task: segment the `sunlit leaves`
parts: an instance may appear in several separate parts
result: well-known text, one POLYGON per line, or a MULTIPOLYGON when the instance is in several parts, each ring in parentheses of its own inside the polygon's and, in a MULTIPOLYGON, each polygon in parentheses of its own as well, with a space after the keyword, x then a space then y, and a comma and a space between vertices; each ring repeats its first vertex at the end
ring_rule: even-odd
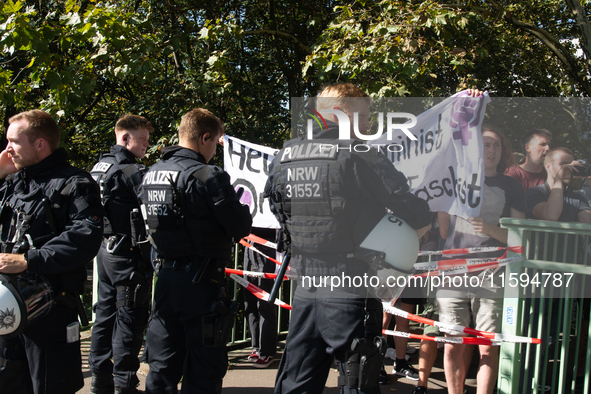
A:
MULTIPOLYGON (((583 74, 582 82, 589 73, 589 60, 572 60, 577 46, 573 40, 579 34, 572 23, 572 15, 563 0, 506 2, 500 3, 481 1, 451 3, 447 1, 410 1, 378 0, 366 2, 365 8, 354 4, 335 7, 339 14, 324 32, 309 56, 303 69, 305 74, 327 81, 342 80, 353 80, 375 94, 446 95, 466 86, 477 86, 504 95, 547 95, 570 94, 575 85, 569 82, 569 70, 539 39, 510 20, 511 16, 542 29, 560 41, 579 74, 570 73, 570 77, 583 74)), ((579 85, 581 91, 588 93, 583 85, 579 85)))

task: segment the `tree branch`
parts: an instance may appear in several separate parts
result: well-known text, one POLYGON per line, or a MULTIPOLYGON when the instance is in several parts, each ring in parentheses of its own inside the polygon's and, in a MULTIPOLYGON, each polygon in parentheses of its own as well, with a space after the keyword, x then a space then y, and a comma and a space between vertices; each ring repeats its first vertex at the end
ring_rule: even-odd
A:
POLYGON ((193 49, 192 48, 189 36, 188 35, 184 38, 186 38, 186 43, 185 41, 186 47, 186 51, 190 69, 194 69, 193 49))
POLYGON ((581 33, 581 39, 580 44, 582 49, 585 54, 587 61, 591 61, 591 25, 581 5, 579 0, 565 0, 565 2, 570 9, 574 16, 581 33))
POLYGON ((175 69, 176 69, 178 74, 182 74, 183 70, 183 67, 179 59, 178 55, 177 50, 173 50, 172 54, 175 65, 175 69))
POLYGON ((578 71, 580 68, 577 61, 564 47, 557 39, 545 30, 529 23, 523 22, 515 18, 510 12, 506 11, 504 18, 507 22, 515 26, 520 29, 530 33, 537 37, 564 65, 567 72, 579 85, 587 94, 591 96, 591 85, 585 75, 580 75, 578 71))

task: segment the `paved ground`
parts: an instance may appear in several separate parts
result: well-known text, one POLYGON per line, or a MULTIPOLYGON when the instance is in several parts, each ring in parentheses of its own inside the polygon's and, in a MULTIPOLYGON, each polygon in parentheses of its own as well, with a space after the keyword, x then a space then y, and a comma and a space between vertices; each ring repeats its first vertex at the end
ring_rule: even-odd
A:
MULTIPOLYGON (((276 359, 268 369, 256 369, 246 360, 251 349, 234 350, 229 353, 229 369, 224 380, 223 389, 223 394, 272 394, 275 377, 283 348, 285 342, 280 342, 280 348, 276 359)), ((386 368, 390 378, 390 384, 381 386, 381 393, 411 394, 417 383, 408 379, 392 375, 392 360, 386 359, 386 368)), ((442 365, 442 352, 440 351, 429 382, 429 394, 443 394, 447 392, 442 365)), ((83 368, 85 380, 85 387, 77 393, 84 394, 89 394, 91 374, 88 368, 87 360, 90 343, 90 332, 84 332, 82 336, 83 368)), ((338 394, 337 381, 338 372, 332 368, 323 394, 338 394)), ((141 364, 138 375, 140 379, 140 387, 143 391, 148 368, 147 364, 141 364)), ((467 379, 469 393, 476 393, 475 379, 467 379)), ((418 351, 409 358, 411 363, 416 367, 418 363, 418 351)), ((418 342, 411 342, 410 346, 418 348, 418 342)))

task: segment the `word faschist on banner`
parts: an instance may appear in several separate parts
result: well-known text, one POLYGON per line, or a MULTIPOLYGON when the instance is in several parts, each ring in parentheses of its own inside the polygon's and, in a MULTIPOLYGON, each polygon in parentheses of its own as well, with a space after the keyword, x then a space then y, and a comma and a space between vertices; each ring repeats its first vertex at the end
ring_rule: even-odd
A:
POLYGON ((463 91, 445 100, 417 116, 416 125, 410 129, 416 140, 411 139, 401 132, 394 136, 393 141, 387 141, 384 136, 373 143, 376 144, 397 144, 401 146, 397 153, 390 150, 382 150, 400 171, 404 173, 409 181, 410 187, 414 194, 426 200, 433 211, 443 211, 466 218, 479 215, 481 202, 480 195, 484 180, 484 168, 482 158, 483 147, 481 132, 486 106, 490 101, 488 94, 478 98, 470 97, 467 92, 463 91))

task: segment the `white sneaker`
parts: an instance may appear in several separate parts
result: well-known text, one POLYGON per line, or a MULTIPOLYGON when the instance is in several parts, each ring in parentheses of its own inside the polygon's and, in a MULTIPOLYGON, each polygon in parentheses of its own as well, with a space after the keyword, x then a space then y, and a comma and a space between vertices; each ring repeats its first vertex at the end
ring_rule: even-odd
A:
POLYGON ((406 377, 407 378, 411 380, 415 380, 415 381, 419 380, 419 375, 418 371, 414 367, 409 364, 405 365, 407 366, 402 366, 398 369, 395 365, 393 368, 393 374, 406 377))

